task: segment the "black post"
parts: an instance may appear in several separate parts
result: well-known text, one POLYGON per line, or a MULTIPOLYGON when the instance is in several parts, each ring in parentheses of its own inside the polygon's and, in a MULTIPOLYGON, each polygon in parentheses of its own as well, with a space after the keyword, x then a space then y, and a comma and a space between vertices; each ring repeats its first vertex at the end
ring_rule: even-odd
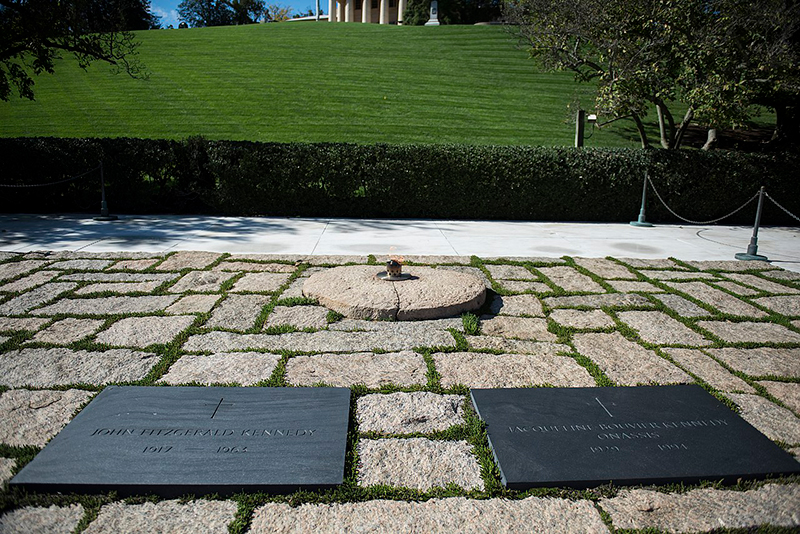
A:
POLYGON ((736 253, 735 258, 739 260, 751 261, 755 260, 762 261, 769 261, 767 257, 759 254, 757 245, 758 237, 758 233, 762 211, 764 194, 764 186, 761 186, 759 193, 759 198, 753 232, 748 248, 746 253, 736 253))
POLYGON ((99 217, 95 217, 94 220, 103 221, 109 221, 116 220, 119 218, 114 215, 109 215, 109 211, 105 195, 104 172, 103 163, 101 160, 100 165, 101 191, 101 213, 99 217))

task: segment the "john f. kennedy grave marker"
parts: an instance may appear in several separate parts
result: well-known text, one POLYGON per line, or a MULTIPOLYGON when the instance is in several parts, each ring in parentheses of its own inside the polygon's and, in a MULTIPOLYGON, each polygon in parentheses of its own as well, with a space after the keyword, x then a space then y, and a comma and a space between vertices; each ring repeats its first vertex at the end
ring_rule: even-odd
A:
POLYGON ((707 392, 695 385, 591 388, 473 389, 471 393, 473 403, 480 417, 486 422, 489 441, 502 475, 503 484, 510 489, 565 486, 579 488, 593 487, 612 481, 618 485, 684 482, 689 483, 705 480, 732 482, 740 478, 762 478, 769 474, 800 474, 800 463, 707 392))
POLYGON ((105 389, 85 408, 11 481, 11 485, 34 491, 92 493, 115 491, 122 495, 153 494, 170 497, 186 494, 230 494, 243 491, 290 492, 299 489, 325 489, 341 484, 343 479, 349 409, 350 389, 344 388, 114 387, 105 389))

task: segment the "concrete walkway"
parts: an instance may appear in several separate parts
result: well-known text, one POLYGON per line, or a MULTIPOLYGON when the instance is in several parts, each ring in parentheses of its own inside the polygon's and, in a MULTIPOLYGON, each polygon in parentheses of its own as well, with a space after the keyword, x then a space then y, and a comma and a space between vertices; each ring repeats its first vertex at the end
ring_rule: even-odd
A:
MULTIPOLYGON (((746 252, 753 228, 744 226, 704 226, 658 225, 652 228, 638 228, 622 223, 565 223, 502 221, 401 220, 302 218, 272 218, 122 215, 116 222, 97 222, 87 215, 0 215, 0 250, 20 252, 36 250, 66 250, 87 252, 204 250, 216 252, 325 255, 336 254, 386 254, 390 249, 399 254, 560 257, 564 255, 586 257, 677 258, 685 260, 731 260, 736 252, 746 252)), ((800 271, 800 229, 796 227, 769 227, 760 229, 759 252, 785 269, 800 271)))

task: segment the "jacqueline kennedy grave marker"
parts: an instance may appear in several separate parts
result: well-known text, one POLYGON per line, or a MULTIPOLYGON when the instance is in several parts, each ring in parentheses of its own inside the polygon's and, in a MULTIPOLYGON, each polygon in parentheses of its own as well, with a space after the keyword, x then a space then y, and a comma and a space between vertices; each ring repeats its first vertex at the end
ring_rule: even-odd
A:
POLYGON ((116 491, 122 495, 151 493, 167 497, 189 494, 230 494, 243 491, 290 492, 299 489, 326 489, 342 483, 343 477, 349 409, 350 389, 341 388, 111 387, 106 388, 85 408, 11 481, 11 485, 35 491, 91 493, 116 491))
POLYGON ((501 472, 503 485, 511 489, 564 486, 579 488, 593 487, 613 481, 617 485, 640 484, 689 483, 705 480, 732 482, 739 478, 762 478, 769 474, 800 474, 800 463, 707 392, 695 385, 635 387, 584 388, 472 389, 472 400, 478 414, 487 424, 489 442, 501 472))

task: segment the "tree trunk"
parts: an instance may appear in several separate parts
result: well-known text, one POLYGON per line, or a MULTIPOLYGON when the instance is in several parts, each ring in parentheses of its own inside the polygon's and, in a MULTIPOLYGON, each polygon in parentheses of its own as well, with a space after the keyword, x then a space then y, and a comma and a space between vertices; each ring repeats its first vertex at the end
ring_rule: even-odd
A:
POLYGON ((632 117, 636 125, 640 137, 642 148, 649 148, 649 143, 645 129, 643 124, 640 119, 638 115, 634 114, 632 117))
POLYGON ((689 107, 681 123, 676 131, 674 142, 672 148, 676 149, 680 148, 683 136, 685 132, 692 120, 694 115, 693 108, 689 107))
POLYGON ((656 107, 659 123, 660 135, 662 147, 666 149, 673 148, 675 137, 675 126, 673 117, 666 106, 661 100, 656 103, 656 107))
POLYGON ((778 104, 774 106, 776 117, 776 126, 769 143, 773 145, 780 145, 784 143, 791 145, 800 143, 800 109, 796 106, 788 106, 784 104, 778 104))
POLYGON ((708 131, 708 135, 706 143, 702 146, 702 150, 711 150, 715 148, 718 142, 717 131, 715 128, 710 128, 708 131))

